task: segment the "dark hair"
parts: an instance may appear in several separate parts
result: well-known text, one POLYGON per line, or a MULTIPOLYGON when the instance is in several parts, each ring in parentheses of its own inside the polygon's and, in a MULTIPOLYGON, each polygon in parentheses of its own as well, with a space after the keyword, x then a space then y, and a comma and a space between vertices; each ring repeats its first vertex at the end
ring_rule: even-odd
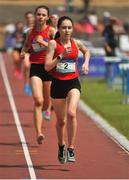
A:
POLYGON ((63 16, 59 18, 57 26, 59 28, 64 20, 68 20, 71 21, 71 22, 73 26, 73 20, 68 16, 63 16))
POLYGON ((33 12, 32 11, 28 11, 24 14, 25 18, 28 14, 32 14, 33 16, 33 12))
POLYGON ((51 25, 52 23, 51 19, 49 18, 47 21, 47 25, 51 25))
POLYGON ((34 14, 36 14, 38 10, 38 9, 43 8, 41 9, 46 9, 46 10, 48 14, 49 17, 49 8, 47 6, 43 5, 36 7, 35 12, 34 10, 34 14))
MULTIPOLYGON (((63 16, 59 18, 57 26, 59 28, 64 20, 68 20, 71 21, 71 22, 73 26, 73 20, 68 16, 63 16)), ((60 34, 58 30, 55 35, 55 39, 60 37, 60 34)))
POLYGON ((60 37, 60 34, 58 30, 55 35, 55 38, 53 39, 56 39, 60 37))

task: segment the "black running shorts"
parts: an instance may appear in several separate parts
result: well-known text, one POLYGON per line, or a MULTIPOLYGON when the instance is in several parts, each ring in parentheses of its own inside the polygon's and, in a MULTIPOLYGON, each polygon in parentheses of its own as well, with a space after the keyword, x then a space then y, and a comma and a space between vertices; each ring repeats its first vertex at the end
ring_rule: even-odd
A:
POLYGON ((30 78, 33 76, 37 76, 38 77, 43 81, 51 81, 52 80, 52 76, 46 71, 45 72, 44 65, 45 64, 31 64, 30 71, 30 78))
POLYGON ((53 77, 51 87, 51 97, 56 99, 56 98, 60 99, 64 98, 63 99, 67 97, 68 92, 72 89, 74 89, 74 88, 79 90, 81 93, 81 86, 79 81, 78 78, 77 78, 70 80, 62 80, 54 79, 53 77))

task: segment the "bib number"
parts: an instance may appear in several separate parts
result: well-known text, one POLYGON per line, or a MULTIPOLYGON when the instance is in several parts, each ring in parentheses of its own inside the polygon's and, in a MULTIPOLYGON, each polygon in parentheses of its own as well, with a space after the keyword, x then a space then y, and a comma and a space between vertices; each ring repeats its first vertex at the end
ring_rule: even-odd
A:
POLYGON ((57 73, 58 72, 66 74, 65 73, 75 72, 75 66, 76 68, 75 63, 76 62, 70 62, 72 63, 67 62, 61 63, 61 62, 57 64, 56 69, 57 73))
POLYGON ((32 42, 32 47, 34 52, 40 52, 46 49, 46 47, 42 45, 41 45, 35 41, 32 42))

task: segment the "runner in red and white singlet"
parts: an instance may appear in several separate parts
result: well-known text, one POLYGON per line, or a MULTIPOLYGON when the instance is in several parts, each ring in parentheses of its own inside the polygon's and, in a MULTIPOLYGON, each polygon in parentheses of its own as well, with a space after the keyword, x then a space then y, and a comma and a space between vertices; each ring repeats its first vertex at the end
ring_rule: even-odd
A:
POLYGON ((48 47, 48 52, 46 57, 45 68, 48 71, 50 71, 53 77, 51 87, 51 95, 55 113, 56 113, 57 121, 56 127, 58 140, 58 159, 61 163, 65 163, 66 161, 71 162, 75 162, 74 149, 75 141, 77 126, 77 119, 76 115, 77 107, 80 97, 81 88, 80 83, 78 79, 78 71, 77 67, 78 59, 78 52, 79 50, 83 53, 84 57, 84 62, 82 66, 82 73, 87 74, 89 70, 89 63, 90 55, 89 50, 85 47, 81 41, 72 38, 73 27, 73 23, 72 19, 67 16, 64 16, 59 19, 58 24, 58 32, 56 36, 58 38, 50 41, 48 47), (68 140, 67 155, 66 154, 66 144, 65 137, 66 121, 67 123, 68 140))
MULTIPOLYGON (((47 72, 45 71, 44 66, 47 50, 48 43, 50 39, 54 38, 55 33, 55 29, 46 24, 49 17, 49 8, 46 6, 38 6, 35 11, 35 25, 33 29, 29 31, 23 48, 22 49, 21 57, 24 57, 25 53, 29 50, 30 54, 30 61, 31 65, 30 70, 30 82, 32 90, 32 93, 34 101, 34 118, 35 122, 36 134, 38 144, 42 144, 42 140, 44 139, 44 136, 42 132, 42 110, 48 113, 50 118, 51 106, 50 90, 51 80, 51 75, 47 72)), ((46 117, 45 115, 44 118, 46 117)))
POLYGON ((49 32, 51 27, 48 25, 47 24, 43 31, 39 32, 34 28, 34 30, 33 28, 29 36, 29 42, 31 43, 30 46, 30 60, 31 64, 44 64, 46 56, 47 50, 46 52, 47 46, 47 45, 45 46, 42 44, 38 42, 37 41, 37 37, 41 37, 42 38, 41 40, 45 41, 47 44, 50 40, 49 32))

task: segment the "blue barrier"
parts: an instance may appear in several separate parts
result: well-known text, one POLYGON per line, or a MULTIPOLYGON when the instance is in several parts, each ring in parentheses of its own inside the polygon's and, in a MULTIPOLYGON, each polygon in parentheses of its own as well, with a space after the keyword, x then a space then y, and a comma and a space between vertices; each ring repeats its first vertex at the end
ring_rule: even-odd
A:
MULTIPOLYGON (((104 57, 100 57, 96 56, 98 57, 91 57, 90 60, 90 70, 88 76, 89 77, 105 77, 106 68, 105 66, 104 57)), ((79 74, 82 75, 83 75, 82 72, 81 68, 84 61, 84 60, 83 56, 79 56, 78 63, 79 74)))
POLYGON ((122 89, 123 101, 122 99, 123 104, 129 104, 129 63, 128 62, 126 63, 122 63, 119 65, 120 71, 122 78, 122 89))
POLYGON ((119 63, 123 60, 119 57, 114 57, 114 56, 112 57, 104 57, 104 59, 106 67, 106 71, 105 76, 108 86, 108 87, 112 89, 114 84, 115 78, 120 75, 119 67, 119 63))
MULTIPOLYGON (((123 102, 124 104, 128 104, 129 102, 129 59, 124 57, 100 57, 96 56, 98 57, 91 57, 90 62, 90 70, 88 76, 89 77, 103 77, 105 78, 108 85, 108 87, 113 88, 115 79, 117 77, 122 78, 122 84, 120 80, 120 84, 122 86, 123 102)), ((79 56, 79 60, 78 65, 79 73, 82 77, 82 73, 81 68, 84 61, 84 58, 81 56, 79 56)))
MULTIPOLYGON (((110 57, 94 56, 96 57, 92 56, 91 55, 90 62, 90 70, 88 76, 91 77, 105 77, 107 81, 108 84, 112 84, 115 77, 115 76, 119 74, 119 63, 121 62, 121 58, 117 57, 110 57)), ((81 74, 82 76, 82 73, 81 68, 84 61, 84 60, 83 56, 79 56, 78 67, 80 76, 81 74)))

